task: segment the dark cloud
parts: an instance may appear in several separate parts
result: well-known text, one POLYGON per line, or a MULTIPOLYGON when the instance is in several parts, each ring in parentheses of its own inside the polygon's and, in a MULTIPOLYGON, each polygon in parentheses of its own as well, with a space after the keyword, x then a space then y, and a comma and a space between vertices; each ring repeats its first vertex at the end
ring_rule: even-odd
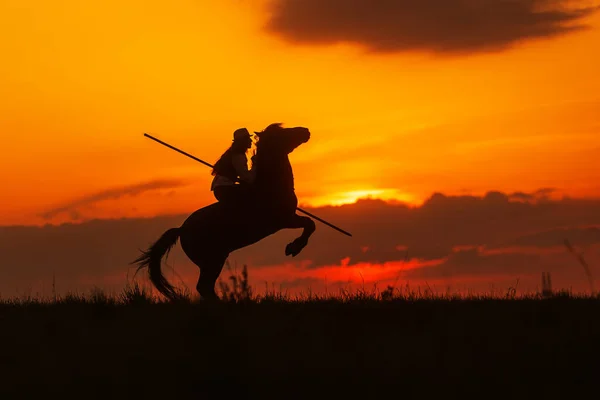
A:
POLYGON ((430 279, 470 277, 476 276, 515 275, 526 273, 537 273, 541 272, 542 254, 513 253, 487 254, 479 248, 471 249, 458 251, 451 254, 444 263, 438 266, 432 266, 411 270, 406 276, 412 279, 430 279))
POLYGON ((470 53, 502 50, 522 40, 549 38, 585 28, 581 20, 598 9, 590 5, 577 7, 569 0, 348 0, 273 0, 270 6, 270 16, 265 29, 291 42, 303 44, 331 44, 341 42, 358 44, 373 52, 383 53, 409 51, 424 51, 438 53, 470 53))
POLYGON ((576 243, 580 246, 589 246, 600 243, 600 228, 593 226, 588 227, 582 226, 580 227, 569 227, 553 229, 524 235, 495 246, 489 246, 489 248, 510 247, 526 247, 549 248, 563 245, 565 239, 576 243))
MULTIPOLYGON (((308 246, 297 258, 292 259, 284 255, 285 245, 300 234, 300 230, 285 230, 256 244, 232 253, 229 261, 239 264, 247 264, 251 270, 271 266, 291 263, 298 269, 316 269, 328 266, 347 268, 362 264, 380 264, 407 259, 440 261, 441 265, 408 271, 404 276, 412 279, 436 277, 442 279, 451 277, 535 274, 544 269, 564 274, 561 282, 586 279, 577 261, 565 248, 563 240, 567 239, 579 250, 584 250, 592 269, 595 265, 593 257, 600 259, 600 199, 566 199, 537 201, 511 200, 511 196, 498 192, 491 192, 484 196, 449 196, 439 193, 432 195, 420 208, 374 200, 362 200, 355 204, 337 207, 305 208, 310 212, 351 232, 353 237, 347 237, 320 223, 308 246)), ((41 227, 0 227, 0 252, 3 256, 3 267, 0 271, 0 294, 24 289, 43 281, 48 289, 54 273, 60 289, 78 287, 82 281, 103 283, 106 276, 124 278, 129 271, 131 276, 135 270, 127 264, 138 256, 138 249, 146 248, 167 229, 181 224, 187 215, 142 219, 95 220, 79 224, 48 225, 41 227)), ((175 246, 167 262, 182 276, 197 277, 198 269, 189 263, 179 246, 175 246)), ((540 193, 526 193, 521 197, 536 199, 540 193)), ((177 283, 177 276, 168 271, 167 277, 177 283)), ((298 277, 290 276, 285 285, 290 287, 292 281, 298 277)))
MULTIPOLYGON (((106 200, 112 200, 121 198, 125 196, 135 196, 149 191, 161 189, 166 189, 183 186, 186 183, 179 180, 167 179, 169 180, 158 180, 120 187, 113 188, 89 195, 83 197, 72 201, 65 204, 54 207, 40 214, 40 217, 49 220, 60 214, 64 213, 69 215, 72 221, 76 221, 82 218, 80 209, 98 202, 106 200)), ((168 192, 169 195, 173 192, 168 192)))
POLYGON ((557 190, 553 188, 542 188, 532 193, 516 192, 513 193, 508 196, 511 200, 522 200, 526 201, 541 200, 547 200, 551 194, 555 193, 557 190))
MULTIPOLYGON (((421 207, 413 208, 403 205, 392 205, 376 200, 364 200, 350 206, 320 208, 317 215, 352 232, 355 238, 349 239, 322 225, 318 229, 312 240, 327 243, 327 246, 311 246, 305 250, 304 257, 313 260, 313 267, 337 264, 342 257, 350 257, 350 265, 362 262, 379 263, 401 259, 408 252, 408 257, 429 260, 439 259, 448 256, 456 246, 486 246, 492 248, 520 246, 533 246, 537 247, 562 246, 565 238, 578 243, 582 241, 593 242, 599 239, 586 227, 600 224, 600 200, 569 199, 536 201, 511 201, 507 195, 497 192, 491 192, 484 196, 448 196, 438 193, 431 196, 421 207), (367 246, 370 251, 362 252, 362 246, 367 246), (405 246, 406 250, 398 250, 398 246, 405 246)), ((272 254, 270 261, 274 263, 281 261, 276 252, 268 251, 263 255, 272 254)), ((276 246, 283 246, 285 240, 282 236, 276 246)), ((535 193, 527 195, 534 197, 535 193)))

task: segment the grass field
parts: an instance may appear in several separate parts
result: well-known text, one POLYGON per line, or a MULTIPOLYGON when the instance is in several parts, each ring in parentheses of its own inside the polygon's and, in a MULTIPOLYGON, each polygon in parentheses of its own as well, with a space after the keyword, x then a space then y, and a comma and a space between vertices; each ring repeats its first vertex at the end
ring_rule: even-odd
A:
POLYGON ((110 297, 98 291, 85 295, 48 299, 4 299, 0 305, 0 399, 51 397, 88 399, 141 398, 352 398, 466 398, 536 398, 561 396, 596 398, 599 386, 597 380, 600 349, 600 297, 577 297, 564 293, 552 296, 518 296, 512 291, 503 296, 437 296, 406 291, 362 292, 327 298, 318 297, 289 299, 276 295, 254 296, 243 280, 234 282, 222 303, 209 305, 190 299, 171 304, 155 299, 137 285, 127 288, 120 296, 110 297))

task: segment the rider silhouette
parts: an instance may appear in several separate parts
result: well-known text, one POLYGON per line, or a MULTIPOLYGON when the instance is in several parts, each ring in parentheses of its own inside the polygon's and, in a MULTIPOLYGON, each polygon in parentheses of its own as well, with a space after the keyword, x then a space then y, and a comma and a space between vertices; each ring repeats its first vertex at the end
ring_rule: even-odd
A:
POLYGON ((249 132, 246 128, 240 128, 235 131, 232 145, 226 150, 215 164, 212 173, 214 177, 211 186, 211 190, 218 201, 224 203, 231 204, 236 201, 242 199, 247 192, 247 184, 252 184, 255 178, 255 172, 254 165, 248 171, 246 151, 252 146, 252 139, 249 132), (240 180, 241 184, 236 184, 236 180, 240 180))

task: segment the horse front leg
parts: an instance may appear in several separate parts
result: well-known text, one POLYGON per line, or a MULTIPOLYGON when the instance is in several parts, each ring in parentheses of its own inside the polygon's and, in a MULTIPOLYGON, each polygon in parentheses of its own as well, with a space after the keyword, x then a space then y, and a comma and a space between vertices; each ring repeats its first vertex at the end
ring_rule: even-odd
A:
POLYGON ((286 256, 292 255, 294 257, 299 254, 302 250, 307 244, 310 237, 316 229, 316 225, 312 219, 308 217, 301 216, 294 214, 292 218, 288 222, 284 228, 292 229, 303 228, 302 234, 297 238, 286 246, 285 252, 286 256))

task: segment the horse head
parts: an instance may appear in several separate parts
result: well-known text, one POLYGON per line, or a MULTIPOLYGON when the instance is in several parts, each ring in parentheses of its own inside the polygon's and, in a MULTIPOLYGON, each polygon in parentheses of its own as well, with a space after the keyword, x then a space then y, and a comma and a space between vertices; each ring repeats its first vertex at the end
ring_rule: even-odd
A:
POLYGON ((256 154, 251 158, 256 170, 256 179, 254 185, 263 198, 270 203, 284 202, 291 207, 290 201, 294 203, 294 210, 297 205, 297 201, 294 191, 294 181, 292 168, 288 156, 292 152, 299 146, 310 139, 310 132, 308 128, 302 127, 293 127, 289 128, 283 127, 281 123, 275 123, 270 125, 262 131, 255 133, 257 137, 256 154))
POLYGON ((257 156, 261 153, 267 153, 267 157, 271 156, 286 156, 296 148, 310 139, 310 132, 308 128, 302 127, 295 127, 287 128, 283 127, 281 123, 273 123, 263 130, 255 133, 258 139, 256 147, 257 147, 257 156))

